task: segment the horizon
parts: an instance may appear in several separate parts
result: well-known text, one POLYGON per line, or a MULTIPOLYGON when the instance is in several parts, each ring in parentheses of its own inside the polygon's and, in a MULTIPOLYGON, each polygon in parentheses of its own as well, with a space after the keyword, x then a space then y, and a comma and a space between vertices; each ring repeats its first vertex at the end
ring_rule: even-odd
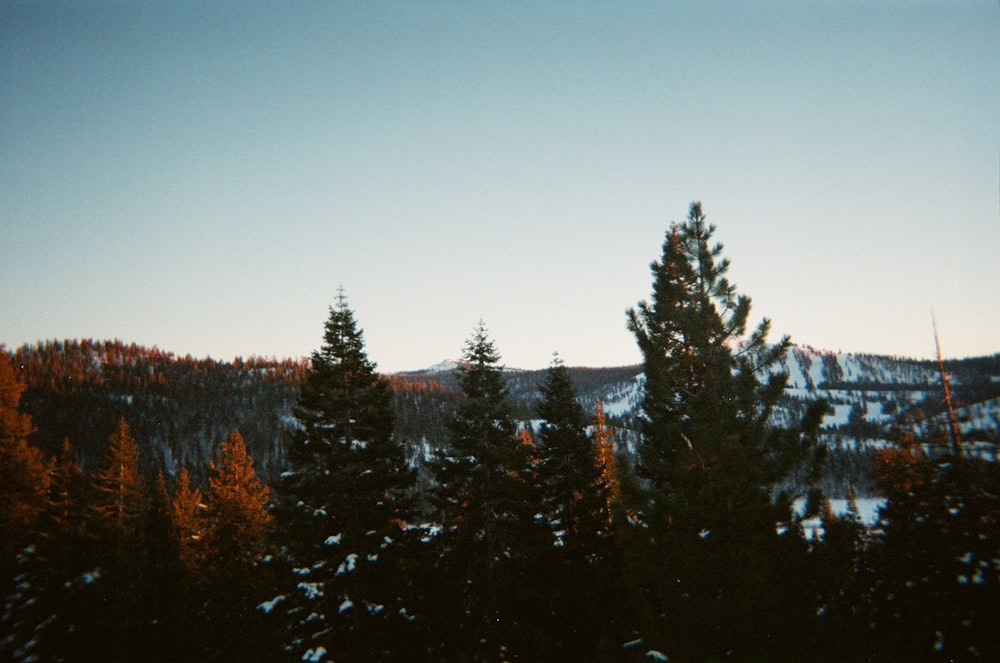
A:
POLYGON ((954 3, 845 3, 549 4, 246 4, 132 3, 89 5, 1 4, 0 22, 0 228, 8 239, 0 265, 0 342, 12 347, 58 338, 114 338, 197 357, 306 357, 321 344, 323 325, 341 284, 379 370, 401 372, 459 355, 478 318, 485 322, 506 366, 544 368, 556 350, 568 365, 623 366, 642 361, 625 321, 625 310, 650 296, 649 263, 659 258, 664 232, 698 200, 731 262, 730 279, 754 301, 751 322, 770 318, 773 342, 788 333, 794 343, 864 354, 934 358, 930 310, 935 309, 945 358, 988 356, 1000 350, 1000 168, 995 116, 1000 96, 1000 8, 992 1, 954 3))
MULTIPOLYGON (((95 344, 120 342, 126 345, 132 344, 145 350, 154 350, 178 359, 189 357, 196 361, 210 361, 226 363, 233 363, 238 359, 245 361, 256 359, 275 362, 292 361, 309 361, 312 353, 299 356, 286 356, 266 355, 254 353, 229 357, 184 353, 156 345, 148 345, 120 338, 97 339, 93 338, 50 338, 22 344, 16 346, 0 343, 0 348, 10 354, 26 346, 35 347, 48 343, 60 343, 89 341, 95 344)), ((871 356, 907 362, 937 362, 937 356, 918 357, 895 354, 887 354, 858 352, 842 349, 822 348, 806 343, 796 343, 792 340, 792 347, 804 348, 820 354, 827 353, 848 356, 871 356)), ((438 369, 439 364, 458 363, 465 361, 458 355, 443 358, 434 363, 415 368, 404 368, 390 371, 382 370, 377 360, 369 355, 369 359, 375 364, 376 372, 382 375, 395 375, 421 373, 450 372, 446 369, 438 369)), ((609 365, 599 365, 583 363, 563 364, 570 369, 610 370, 633 367, 641 368, 643 364, 641 357, 637 362, 609 365)), ((500 366, 505 370, 524 372, 535 372, 547 370, 551 365, 533 367, 508 365, 501 356, 500 366)), ((1000 351, 976 355, 952 356, 942 355, 943 361, 961 361, 996 356, 1000 351)))

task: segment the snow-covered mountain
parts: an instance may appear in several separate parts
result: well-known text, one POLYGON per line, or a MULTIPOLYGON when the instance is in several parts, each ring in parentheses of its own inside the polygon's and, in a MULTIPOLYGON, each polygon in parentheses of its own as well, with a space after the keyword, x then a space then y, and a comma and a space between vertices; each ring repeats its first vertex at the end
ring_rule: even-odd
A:
MULTIPOLYGON (((775 416, 777 423, 790 424, 800 416, 808 403, 821 398, 828 402, 830 409, 824 421, 824 427, 831 430, 862 422, 883 427, 908 419, 935 422, 943 397, 939 369, 930 362, 881 356, 817 350, 808 346, 792 346, 781 363, 780 370, 789 374, 784 400, 775 416)), ((1000 436, 1000 403, 996 398, 976 402, 968 400, 969 390, 964 389, 977 380, 966 370, 957 372, 949 370, 951 383, 960 406, 958 413, 965 433, 990 433, 1000 436)), ((611 416, 625 417, 636 414, 640 406, 644 376, 639 372, 627 379, 605 385, 594 395, 601 398, 605 412, 611 416)), ((979 376, 979 384, 985 378, 1000 390, 1000 375, 979 376)), ((993 360, 994 371, 1000 369, 1000 356, 993 360)))
MULTIPOLYGON (((774 415, 776 424, 795 425, 812 401, 824 398, 830 409, 822 425, 829 434, 877 445, 892 426, 903 425, 921 434, 943 427, 943 394, 937 362, 864 354, 826 351, 803 345, 793 345, 777 368, 789 375, 785 395, 774 415)), ((955 397, 962 432, 971 441, 1000 441, 1000 354, 989 357, 945 362, 955 397)), ((641 365, 610 368, 571 368, 581 402, 592 412, 599 397, 606 414, 628 428, 640 411, 644 378, 641 365)), ((508 371, 506 375, 511 397, 527 414, 539 398, 539 385, 545 380, 546 370, 531 371, 508 371)), ((457 360, 449 360, 424 370, 400 375, 406 379, 435 381, 447 387, 456 388, 453 373, 457 360)))

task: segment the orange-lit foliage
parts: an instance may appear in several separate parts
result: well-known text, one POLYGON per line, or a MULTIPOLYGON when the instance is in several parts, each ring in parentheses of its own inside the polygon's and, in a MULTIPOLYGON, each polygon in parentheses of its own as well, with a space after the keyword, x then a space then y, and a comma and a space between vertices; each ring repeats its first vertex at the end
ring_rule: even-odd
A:
POLYGON ((925 488, 930 478, 926 466, 927 457, 922 447, 914 443, 911 437, 906 437, 901 446, 891 446, 881 450, 877 453, 875 461, 875 472, 878 482, 883 488, 896 494, 913 494, 925 488))
POLYGON ((596 403, 595 426, 593 435, 594 441, 595 462, 600 471, 600 482, 606 489, 606 504, 607 516, 610 523, 612 511, 612 503, 618 499, 620 488, 616 466, 614 444, 614 429, 607 426, 601 400, 597 399, 596 403))
POLYGON ((234 431, 222 445, 216 459, 212 464, 209 480, 208 507, 208 543, 216 560, 225 563, 249 564, 263 551, 271 524, 271 518, 266 508, 269 497, 269 489, 256 475, 253 461, 247 454, 243 439, 239 431, 234 431))
POLYGON ((201 491, 197 488, 192 488, 188 471, 183 467, 176 478, 172 503, 172 515, 178 541, 178 550, 181 563, 188 572, 198 569, 201 562, 203 550, 202 540, 204 535, 206 506, 202 501, 201 491))
POLYGON ((33 431, 31 417, 18 411, 18 405, 26 385, 18 377, 14 368, 4 355, 0 355, 0 543, 3 547, 0 553, 8 554, 24 542, 28 533, 32 531, 44 506, 46 493, 48 488, 50 464, 42 452, 28 443, 28 437, 33 431))

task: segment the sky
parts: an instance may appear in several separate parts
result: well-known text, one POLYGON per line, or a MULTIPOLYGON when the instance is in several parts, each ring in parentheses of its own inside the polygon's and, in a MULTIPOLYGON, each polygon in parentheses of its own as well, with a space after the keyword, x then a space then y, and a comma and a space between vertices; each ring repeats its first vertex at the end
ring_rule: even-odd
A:
POLYGON ((946 357, 1000 352, 1000 8, 994 0, 978 2, 355 2, 5 2, 0 5, 0 338, 10 348, 44 339, 115 338, 199 357, 302 357, 319 347, 329 310, 342 286, 364 335, 368 354, 383 372, 419 369, 457 355, 482 319, 508 367, 543 368, 556 350, 568 365, 613 366, 642 360, 625 323, 627 309, 651 295, 650 271, 671 221, 683 221, 691 201, 700 201, 732 265, 728 276, 753 302, 752 319, 771 318, 773 333, 821 349, 920 357, 934 356, 933 308, 946 357))

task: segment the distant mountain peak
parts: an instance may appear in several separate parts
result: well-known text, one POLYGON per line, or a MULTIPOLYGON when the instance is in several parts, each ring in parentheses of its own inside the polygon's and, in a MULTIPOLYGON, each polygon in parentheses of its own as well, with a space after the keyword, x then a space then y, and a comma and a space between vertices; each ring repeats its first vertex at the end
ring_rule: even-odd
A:
POLYGON ((468 363, 463 360, 451 358, 442 360, 438 363, 424 369, 419 372, 433 373, 450 372, 458 369, 468 363))

